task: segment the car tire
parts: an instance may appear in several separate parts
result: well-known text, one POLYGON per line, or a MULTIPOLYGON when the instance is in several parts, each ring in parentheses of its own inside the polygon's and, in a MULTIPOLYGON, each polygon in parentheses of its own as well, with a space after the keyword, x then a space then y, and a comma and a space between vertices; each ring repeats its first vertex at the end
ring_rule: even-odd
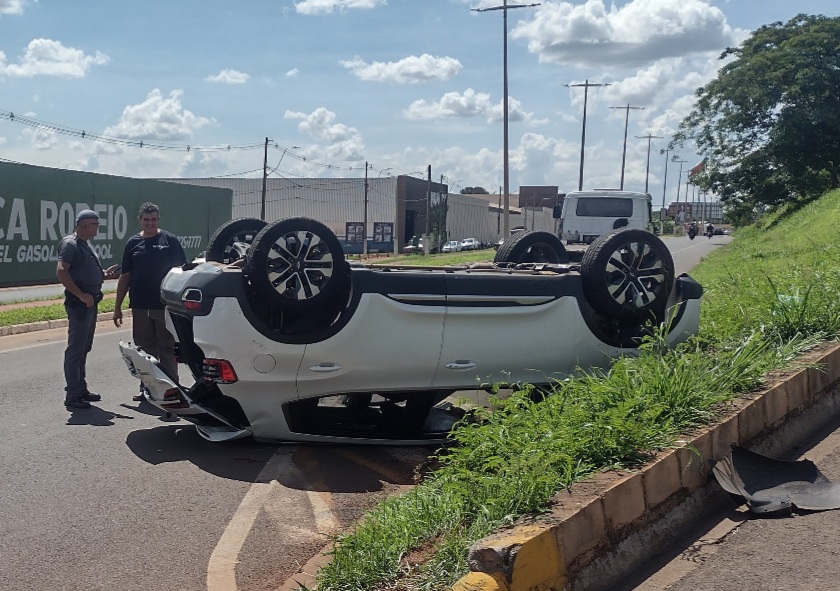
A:
POLYGON ((510 237, 499 246, 494 258, 494 263, 565 263, 570 260, 561 240, 551 233, 543 231, 522 231, 510 237))
POLYGON ((229 264, 246 256, 248 247, 252 244, 256 236, 266 225, 265 221, 259 219, 246 217, 231 220, 220 226, 209 239, 205 257, 206 261, 211 261, 229 264))
POLYGON ((583 256, 580 269, 584 291, 588 302, 597 311, 615 319, 642 322, 655 319, 661 322, 674 282, 674 263, 669 249, 658 237, 644 230, 621 228, 600 236, 588 247, 583 256))
POLYGON ((256 293, 281 309, 298 311, 311 310, 325 304, 342 292, 347 295, 349 288, 349 266, 345 259, 341 244, 333 232, 323 223, 305 217, 295 217, 278 221, 263 228, 256 237, 246 259, 244 270, 252 287, 256 293))

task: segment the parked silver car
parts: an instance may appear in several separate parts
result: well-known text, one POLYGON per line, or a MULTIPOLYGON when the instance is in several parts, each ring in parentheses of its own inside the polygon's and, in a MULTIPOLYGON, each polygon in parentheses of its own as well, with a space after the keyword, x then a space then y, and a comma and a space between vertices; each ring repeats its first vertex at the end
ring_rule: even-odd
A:
POLYGON ((478 240, 474 238, 466 238, 460 241, 462 251, 463 250, 478 250, 481 246, 478 240))
POLYGON ((498 383, 549 384, 581 368, 607 367, 611 358, 636 352, 650 322, 668 322, 667 341, 674 344, 697 333, 702 287, 686 274, 675 278, 671 253, 658 237, 638 229, 616 230, 597 239, 577 265, 564 264, 564 247, 557 237, 547 232, 521 232, 504 243, 493 263, 445 267, 417 267, 352 264, 345 260, 339 241, 325 225, 307 218, 289 218, 266 225, 258 220, 235 220, 208 245, 207 260, 172 269, 161 284, 169 328, 178 336, 180 360, 190 368, 195 384, 180 383, 165 372, 158 360, 125 341, 119 347, 130 371, 147 385, 147 401, 196 425, 201 435, 214 442, 251 436, 261 440, 419 444, 442 441, 463 412, 444 401, 457 390, 489 388, 498 383), (234 231, 245 226, 258 231, 249 245, 234 231))

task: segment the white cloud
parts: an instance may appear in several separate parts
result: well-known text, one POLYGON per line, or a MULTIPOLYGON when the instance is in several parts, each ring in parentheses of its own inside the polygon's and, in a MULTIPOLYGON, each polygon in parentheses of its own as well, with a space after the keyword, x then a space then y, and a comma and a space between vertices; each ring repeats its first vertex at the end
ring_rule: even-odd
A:
MULTIPOLYGON (((437 103, 430 103, 422 99, 413 102, 404 112, 406 118, 426 120, 453 117, 465 118, 472 117, 485 117, 488 122, 498 122, 503 120, 503 106, 501 101, 494 104, 488 93, 476 92, 469 87, 463 94, 452 92, 446 93, 437 103)), ((514 98, 509 97, 509 121, 525 121, 534 123, 533 114, 527 113, 523 110, 520 102, 514 98)))
POLYGON ((107 64, 110 60, 108 56, 98 51, 93 55, 89 55, 78 49, 64 46, 60 41, 40 38, 31 41, 28 45, 25 53, 18 64, 7 64, 5 55, 0 51, 0 74, 16 77, 32 77, 38 75, 56 76, 71 78, 79 78, 84 77, 91 66, 107 64))
POLYGON ((38 127, 34 128, 28 128, 23 130, 23 136, 27 138, 34 149, 39 150, 47 150, 55 146, 58 142, 57 135, 54 131, 38 127))
POLYGON ((205 81, 229 84, 243 84, 247 82, 250 77, 248 74, 232 69, 223 69, 218 74, 205 77, 205 81))
POLYGON ((298 130, 325 144, 321 149, 321 156, 317 159, 322 160, 324 150, 329 158, 345 161, 357 161, 364 160, 364 144, 361 136, 355 128, 335 122, 336 117, 335 113, 323 107, 320 107, 308 114, 300 112, 287 111, 284 115, 285 119, 300 120, 298 130))
POLYGON ((136 140, 163 141, 184 141, 189 139, 195 130, 212 122, 211 119, 198 116, 183 108, 180 99, 182 91, 178 90, 172 91, 168 98, 164 98, 159 89, 153 89, 142 103, 125 107, 120 120, 116 125, 107 128, 102 134, 107 137, 115 137, 136 140))
POLYGON ((735 31, 728 24, 722 11, 705 0, 633 0, 618 8, 614 3, 608 10, 603 0, 587 0, 582 5, 565 2, 546 2, 537 8, 533 18, 521 22, 511 33, 511 38, 527 40, 530 51, 539 55, 540 61, 553 62, 579 67, 636 66, 666 57, 678 57, 706 51, 720 51, 723 47, 735 45, 743 35, 743 31, 735 31))
POLYGON ((285 73, 285 77, 293 78, 291 77, 297 77, 299 73, 299 69, 297 68, 293 68, 285 73))
POLYGON ((0 15, 5 14, 11 14, 18 15, 22 14, 26 5, 30 3, 29 0, 0 0, 0 15))
POLYGON ((348 9, 371 9, 377 6, 387 4, 387 0, 304 0, 295 3, 295 9, 297 13, 309 15, 320 14, 328 14, 337 11, 348 9))
POLYGON ((395 62, 377 62, 367 63, 357 56, 352 60, 338 62, 343 66, 353 72, 359 79, 367 81, 404 83, 415 83, 433 80, 448 80, 456 76, 463 66, 457 59, 449 57, 441 57, 424 54, 419 56, 410 56, 395 62))

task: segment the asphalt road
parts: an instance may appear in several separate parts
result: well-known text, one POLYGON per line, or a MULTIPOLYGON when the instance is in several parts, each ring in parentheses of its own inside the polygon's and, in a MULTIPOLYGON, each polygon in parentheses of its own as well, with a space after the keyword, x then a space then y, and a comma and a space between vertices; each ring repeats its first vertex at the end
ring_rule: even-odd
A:
MULTIPOLYGON (((715 507, 704 521, 686 529, 684 537, 666 554, 655 558, 643 568, 627 576, 627 585, 613 591, 827 591, 840 589, 840 565, 837 540, 840 535, 840 510, 796 513, 789 516, 758 518, 750 514, 745 507, 733 500, 720 507, 715 507)), ((778 459, 791 460, 808 459, 814 462, 822 473, 833 483, 840 482, 840 416, 824 429, 815 433, 795 451, 778 459)))
POLYGON ((151 406, 130 401, 136 387, 117 351, 117 341, 130 333, 102 324, 88 363, 89 384, 104 398, 91 409, 69 412, 63 406, 61 362, 65 338, 64 330, 50 330, 0 338, 0 428, 3 443, 0 458, 0 588, 18 591, 116 589, 122 590, 225 590, 275 589, 326 546, 332 536, 353 523, 375 501, 412 483, 413 470, 426 456, 422 448, 399 448, 261 445, 249 441, 217 446, 200 439, 189 423, 167 421, 151 406))
MULTIPOLYGON (((246 441, 214 446, 200 438, 188 422, 167 420, 154 407, 130 401, 138 385, 128 373, 117 351, 118 339, 130 339, 130 330, 101 322, 87 366, 91 389, 104 397, 90 409, 68 412, 63 405, 62 357, 66 335, 62 328, 0 338, 0 431, 2 435, 0 502, 0 588, 18 591, 111 589, 241 591, 276 589, 329 544, 331 536, 344 530, 382 497, 412 485, 415 468, 425 460, 429 449, 404 447, 267 445, 246 441)), ((668 238, 678 272, 686 271, 716 246, 729 241, 728 236, 709 239, 668 238)))

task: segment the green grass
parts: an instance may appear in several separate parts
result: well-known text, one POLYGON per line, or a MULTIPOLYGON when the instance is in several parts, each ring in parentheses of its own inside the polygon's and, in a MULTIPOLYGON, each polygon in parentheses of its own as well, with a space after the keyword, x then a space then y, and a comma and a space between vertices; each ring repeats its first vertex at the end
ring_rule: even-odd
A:
MULTIPOLYGON (((63 303, 56 303, 54 304, 44 305, 0 311, 0 327, 66 318, 66 312, 63 303)), ((99 305, 98 309, 99 313, 113 312, 115 301, 113 298, 105 298, 99 305)), ((41 298, 37 300, 22 300, 25 301, 40 301, 53 300, 56 298, 41 298)), ((124 310, 128 305, 128 297, 124 304, 124 310)))
POLYGON ((544 511, 554 493, 597 471, 643 464, 656 451, 673 445, 685 431, 714 421, 727 401, 761 385, 768 372, 789 365, 798 355, 826 339, 836 339, 840 333, 840 314, 837 306, 840 284, 840 241, 832 220, 840 219, 840 190, 801 210, 759 226, 739 230, 736 240, 707 257, 693 273, 705 288, 699 337, 673 350, 665 346, 661 327, 645 344, 640 356, 618 359, 606 373, 584 374, 557 383, 552 393, 540 402, 527 384, 453 431, 454 444, 437 455, 438 468, 405 495, 388 499, 365 516, 351 533, 337 537, 331 562, 316 574, 318 591, 381 589, 445 589, 467 572, 467 550, 473 542, 520 517, 544 511), (423 555, 428 559, 411 561, 407 557, 423 555))
POLYGON ((495 249, 481 249, 483 250, 466 251, 451 253, 443 253, 427 255, 415 254, 406 254, 388 257, 377 257, 369 259, 367 262, 376 265, 384 264, 393 265, 424 266, 435 266, 462 265, 477 262, 487 262, 492 261, 496 253, 495 249))

